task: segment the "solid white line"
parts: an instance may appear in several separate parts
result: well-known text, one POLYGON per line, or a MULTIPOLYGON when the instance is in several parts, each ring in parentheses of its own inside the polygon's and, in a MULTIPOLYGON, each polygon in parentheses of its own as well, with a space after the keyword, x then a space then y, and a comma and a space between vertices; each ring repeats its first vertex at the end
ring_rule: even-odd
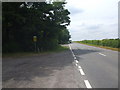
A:
POLYGON ((107 55, 100 53, 99 52, 100 55, 105 56, 107 55))
POLYGON ((91 87, 92 89, 92 87, 89 82, 88 80, 84 80, 86 87, 90 89, 91 87))
POLYGON ((81 75, 85 75, 85 74, 82 69, 79 69, 79 70, 81 74, 81 75))

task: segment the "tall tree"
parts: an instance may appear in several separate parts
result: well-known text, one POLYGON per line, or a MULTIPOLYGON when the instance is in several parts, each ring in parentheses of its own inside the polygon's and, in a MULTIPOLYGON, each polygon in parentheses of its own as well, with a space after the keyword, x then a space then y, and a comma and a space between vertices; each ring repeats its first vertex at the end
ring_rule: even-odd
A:
POLYGON ((55 2, 51 3, 41 2, 29 2, 25 3, 25 2, 18 3, 18 2, 11 3, 13 2, 6 3, 6 2, 2 4, 3 13, 2 17, 3 15, 3 52, 7 52, 26 51, 31 51, 34 49, 33 44, 32 38, 34 35, 38 37, 37 46, 41 50, 46 50, 54 48, 58 46, 58 43, 60 43, 60 39, 62 39, 62 42, 64 42, 63 38, 66 40, 69 40, 69 34, 66 28, 66 26, 70 24, 70 19, 68 15, 71 13, 66 9, 64 7, 65 2, 55 2), (61 38, 61 36, 63 35, 59 35, 61 34, 67 35, 67 39, 64 37, 61 38), (64 34, 63 32, 64 30, 64 34))

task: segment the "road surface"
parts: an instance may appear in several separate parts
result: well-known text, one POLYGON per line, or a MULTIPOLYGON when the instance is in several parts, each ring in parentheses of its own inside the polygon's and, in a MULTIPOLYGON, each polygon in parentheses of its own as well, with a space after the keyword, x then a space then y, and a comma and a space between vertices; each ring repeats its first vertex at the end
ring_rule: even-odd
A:
POLYGON ((83 75, 81 76, 85 79, 83 80, 88 80, 90 84, 92 87, 93 88, 117 88, 118 86, 118 52, 116 51, 109 50, 95 47, 81 44, 75 43, 71 44, 70 46, 73 53, 73 55, 78 62, 77 68, 79 65, 82 69, 85 75, 83 75))
POLYGON ((2 84, 3 88, 117 88, 118 86, 118 53, 119 52, 110 50, 104 49, 99 48, 76 43, 71 43, 70 45, 69 43, 70 50, 65 51, 57 53, 46 54, 22 57, 17 58, 13 57, 9 58, 3 58, 2 65, 2 76, 3 82, 2 84))

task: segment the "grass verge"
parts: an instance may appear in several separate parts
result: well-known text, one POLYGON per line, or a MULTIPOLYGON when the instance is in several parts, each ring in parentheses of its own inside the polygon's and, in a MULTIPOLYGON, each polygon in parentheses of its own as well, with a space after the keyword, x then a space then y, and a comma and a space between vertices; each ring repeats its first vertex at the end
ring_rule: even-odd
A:
POLYGON ((65 46, 58 46, 58 47, 52 50, 45 51, 39 52, 34 53, 36 52, 22 52, 12 53, 8 53, 2 54, 2 57, 5 58, 12 57, 13 59, 13 57, 17 58, 18 57, 31 56, 40 55, 44 54, 48 54, 52 53, 61 52, 67 50, 69 50, 69 47, 65 46))
POLYGON ((83 43, 79 41, 74 41, 74 42, 87 45, 92 46, 98 47, 101 48, 108 49, 116 51, 119 51, 120 53, 120 48, 115 48, 104 46, 97 45, 91 44, 83 43))

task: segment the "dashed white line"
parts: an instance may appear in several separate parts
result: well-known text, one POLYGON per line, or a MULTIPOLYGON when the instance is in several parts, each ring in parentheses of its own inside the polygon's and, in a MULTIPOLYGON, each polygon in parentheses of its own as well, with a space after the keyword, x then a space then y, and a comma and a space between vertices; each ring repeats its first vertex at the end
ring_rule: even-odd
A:
POLYGON ((75 56, 72 50, 71 50, 73 57, 75 56))
POLYGON ((70 50, 74 58, 76 58, 74 54, 70 45, 69 46, 70 50))
POLYGON ((69 46, 70 50, 72 50, 70 44, 69 46))
POLYGON ((72 54, 74 55, 73 51, 71 49, 72 54))
MULTIPOLYGON (((82 68, 80 68, 82 67, 78 65, 78 61, 75 56, 70 45, 69 46, 69 47, 71 51, 73 56, 76 63, 75 64, 78 68, 79 72, 80 70, 81 75, 85 75, 85 74, 82 68)), ((84 82, 87 88, 90 89, 92 88, 88 80, 84 80, 84 82)), ((107 56, 101 53, 98 54, 105 56, 107 56)))
POLYGON ((76 57, 74 56, 75 61, 76 59, 76 57))
POLYGON ((85 75, 84 71, 82 70, 84 69, 79 69, 79 70, 81 74, 81 75, 85 75))
POLYGON ((99 52, 100 55, 105 56, 107 55, 100 53, 99 52))
POLYGON ((75 57, 74 53, 73 56, 74 57, 75 57))
POLYGON ((92 87, 89 82, 88 80, 84 80, 85 84, 88 89, 91 89, 92 87))
POLYGON ((71 46, 69 44, 69 47, 71 51, 74 58, 75 61, 77 59, 72 50, 71 46))
POLYGON ((75 65, 78 66, 77 62, 75 65))
POLYGON ((75 61, 78 65, 78 60, 76 60, 75 61))
POLYGON ((81 69, 81 66, 78 66, 79 69, 81 69))

